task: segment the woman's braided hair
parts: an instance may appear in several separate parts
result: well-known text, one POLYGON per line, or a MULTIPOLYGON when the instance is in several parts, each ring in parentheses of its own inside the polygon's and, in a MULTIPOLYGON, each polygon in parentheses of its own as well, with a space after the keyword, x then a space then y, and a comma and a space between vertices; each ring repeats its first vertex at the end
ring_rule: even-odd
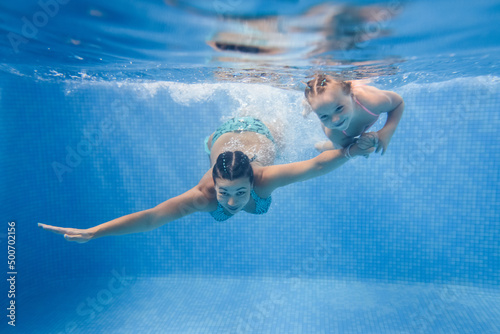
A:
POLYGON ((213 168, 212 176, 215 184, 215 179, 220 178, 224 179, 231 180, 237 179, 243 177, 248 177, 251 183, 253 184, 254 175, 250 160, 247 155, 240 151, 227 151, 222 153, 218 156, 217 160, 213 168))

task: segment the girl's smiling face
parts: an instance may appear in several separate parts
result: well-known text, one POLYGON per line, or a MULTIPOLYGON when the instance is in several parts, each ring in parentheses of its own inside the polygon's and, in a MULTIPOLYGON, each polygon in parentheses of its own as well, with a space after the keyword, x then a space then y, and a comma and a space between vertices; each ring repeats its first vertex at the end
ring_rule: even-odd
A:
POLYGON ((346 130, 349 126, 354 114, 352 95, 344 93, 340 86, 335 85, 333 86, 327 87, 325 92, 312 98, 309 102, 310 102, 312 108, 320 120, 326 128, 342 131, 346 130))

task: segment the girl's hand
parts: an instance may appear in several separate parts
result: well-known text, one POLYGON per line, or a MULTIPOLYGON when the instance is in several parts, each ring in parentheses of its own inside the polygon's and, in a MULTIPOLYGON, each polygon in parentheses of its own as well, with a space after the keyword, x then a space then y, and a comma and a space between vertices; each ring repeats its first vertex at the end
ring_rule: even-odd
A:
POLYGON ((378 143, 378 138, 377 133, 371 132, 369 133, 365 133, 360 136, 351 147, 349 150, 349 152, 352 157, 360 155, 365 156, 363 157, 368 158, 370 154, 374 152, 376 147, 378 143))
POLYGON ((381 131, 379 131, 378 133, 377 131, 378 137, 378 143, 376 151, 377 154, 380 151, 382 151, 381 156, 382 154, 383 156, 387 149, 387 147, 390 141, 392 136, 388 135, 381 131))
POLYGON ((38 223, 39 227, 57 234, 63 234, 65 239, 68 241, 72 241, 80 243, 85 243, 92 239, 93 234, 87 229, 83 229, 67 228, 59 227, 38 223))

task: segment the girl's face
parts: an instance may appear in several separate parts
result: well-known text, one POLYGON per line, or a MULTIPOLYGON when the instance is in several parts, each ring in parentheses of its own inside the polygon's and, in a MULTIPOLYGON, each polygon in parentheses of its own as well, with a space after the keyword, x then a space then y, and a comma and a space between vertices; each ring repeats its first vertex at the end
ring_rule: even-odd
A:
POLYGON ((244 208, 249 201, 252 188, 249 178, 242 177, 234 180, 229 180, 218 178, 216 180, 215 188, 216 192, 217 200, 225 210, 231 214, 235 214, 244 208))
POLYGON ((344 93, 340 87, 334 86, 332 87, 327 87, 325 92, 312 98, 310 102, 312 108, 325 127, 341 131, 346 130, 349 126, 354 114, 353 101, 352 96, 344 93))

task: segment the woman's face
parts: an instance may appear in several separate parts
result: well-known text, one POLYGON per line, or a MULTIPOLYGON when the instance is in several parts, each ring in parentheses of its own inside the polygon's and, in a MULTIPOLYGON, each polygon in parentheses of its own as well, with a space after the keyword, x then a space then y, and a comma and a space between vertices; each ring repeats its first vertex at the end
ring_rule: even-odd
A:
POLYGON ((243 177, 231 181, 226 179, 218 178, 216 179, 215 188, 216 192, 217 200, 225 210, 231 214, 235 214, 244 208, 248 202, 250 198, 250 193, 252 189, 252 185, 250 182, 249 178, 243 177))
POLYGON ((343 131, 348 128, 354 115, 353 110, 353 100, 351 95, 345 94, 340 87, 336 86, 331 87, 327 87, 325 92, 312 98, 310 102, 312 108, 325 127, 336 130, 343 131))

